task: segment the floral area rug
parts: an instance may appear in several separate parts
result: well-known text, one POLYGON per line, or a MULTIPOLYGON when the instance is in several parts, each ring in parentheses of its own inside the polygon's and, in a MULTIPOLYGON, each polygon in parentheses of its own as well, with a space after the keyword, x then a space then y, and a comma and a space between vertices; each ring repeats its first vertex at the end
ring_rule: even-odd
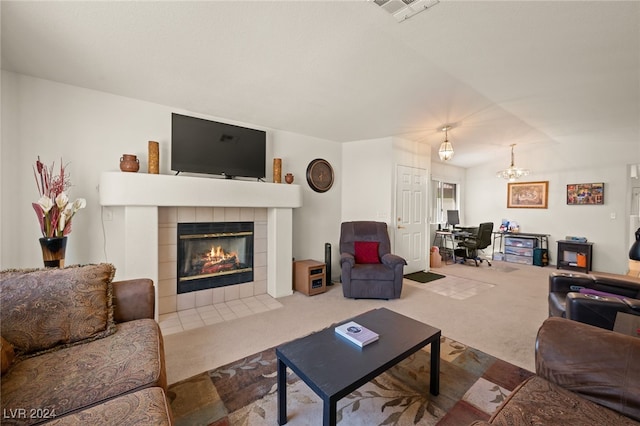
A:
MULTIPOLYGON (((440 395, 434 396, 429 393, 429 346, 419 351, 338 402, 338 425, 467 425, 477 419, 489 419, 490 415, 514 388, 533 373, 442 336, 441 350, 440 395)), ((272 348, 238 361, 170 385, 168 394, 176 425, 277 425, 276 349, 272 348)), ((322 425, 322 400, 288 368, 287 401, 288 425, 322 425)))

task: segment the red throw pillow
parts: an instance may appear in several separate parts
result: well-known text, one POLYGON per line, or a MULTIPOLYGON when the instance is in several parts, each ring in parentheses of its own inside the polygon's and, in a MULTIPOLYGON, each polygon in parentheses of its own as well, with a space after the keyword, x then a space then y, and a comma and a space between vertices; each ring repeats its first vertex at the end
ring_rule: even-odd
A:
POLYGON ((356 263, 365 264, 380 264, 380 259, 378 253, 379 242, 357 241, 354 242, 355 260, 356 263))

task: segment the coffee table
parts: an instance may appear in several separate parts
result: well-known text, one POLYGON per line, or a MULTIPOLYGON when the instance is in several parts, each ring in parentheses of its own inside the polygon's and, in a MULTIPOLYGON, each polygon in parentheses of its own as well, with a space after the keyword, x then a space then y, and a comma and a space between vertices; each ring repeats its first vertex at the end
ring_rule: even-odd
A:
POLYGON ((323 330, 276 347, 277 365, 278 424, 283 425, 287 423, 286 392, 286 368, 288 367, 300 377, 323 401, 323 425, 336 425, 336 402, 410 355, 431 343, 430 372, 430 394, 439 395, 440 338, 441 330, 415 320, 385 308, 379 308, 348 319, 323 330), (361 348, 336 334, 333 328, 350 320, 379 333, 379 340, 361 348))

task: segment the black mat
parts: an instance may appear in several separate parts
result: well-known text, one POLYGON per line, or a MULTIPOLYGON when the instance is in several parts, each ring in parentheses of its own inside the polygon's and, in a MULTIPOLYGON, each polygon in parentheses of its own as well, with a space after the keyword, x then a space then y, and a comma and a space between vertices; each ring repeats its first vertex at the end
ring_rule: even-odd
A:
POLYGON ((425 283, 439 279, 446 276, 431 272, 420 271, 413 273, 404 275, 404 278, 421 283, 425 283))

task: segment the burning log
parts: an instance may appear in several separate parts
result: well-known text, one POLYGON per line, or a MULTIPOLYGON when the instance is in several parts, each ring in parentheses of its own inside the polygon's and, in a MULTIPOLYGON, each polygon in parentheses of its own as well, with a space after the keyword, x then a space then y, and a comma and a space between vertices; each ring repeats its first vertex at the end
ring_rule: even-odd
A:
POLYGON ((212 247, 210 251, 203 256, 203 263, 200 274, 209 274, 222 272, 238 268, 240 264, 237 253, 233 252, 227 254, 221 246, 212 247))

